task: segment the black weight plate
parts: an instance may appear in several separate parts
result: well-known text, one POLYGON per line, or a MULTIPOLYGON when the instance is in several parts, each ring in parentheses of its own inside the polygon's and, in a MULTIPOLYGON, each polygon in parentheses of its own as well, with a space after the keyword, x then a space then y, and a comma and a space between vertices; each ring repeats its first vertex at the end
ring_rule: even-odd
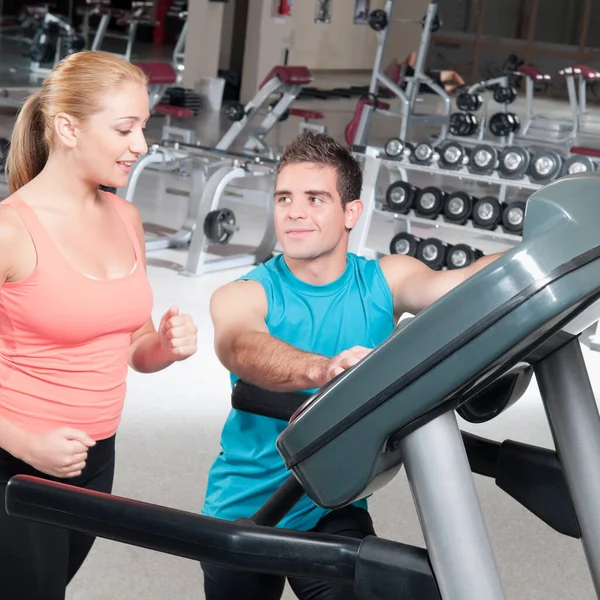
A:
POLYGON ((389 186, 386 192, 386 206, 389 211, 402 214, 406 214, 413 206, 416 193, 416 188, 408 182, 402 181, 396 181, 389 186))
POLYGON ((492 146, 485 144, 481 144, 474 147, 471 152, 469 157, 468 168, 469 171, 475 174, 486 175, 491 173, 495 169, 498 155, 497 150, 492 146))
POLYGON ((386 11, 382 9, 376 9, 369 14, 368 21, 369 26, 375 31, 382 31, 387 27, 388 23, 388 17, 386 11))
POLYGON ((465 192, 460 191, 449 194, 445 199, 443 209, 444 220, 459 224, 463 224, 467 222, 472 213, 474 201, 471 195, 470 195, 465 192))
POLYGON ((229 242, 233 235, 233 231, 228 230, 224 227, 225 223, 235 227, 235 215, 232 210, 224 208, 209 212, 204 221, 203 229, 206 236, 212 243, 225 244, 229 242))
POLYGON ((499 200, 492 196, 485 196, 476 200, 473 207, 472 216, 473 223, 476 228, 492 230, 500 223, 502 216, 502 208, 499 200))
POLYGON ((506 113, 500 112, 495 114, 490 118, 489 125, 490 132, 497 137, 504 137, 513 132, 517 132, 520 128, 520 120, 516 114, 508 112, 506 113))
POLYGON ((483 99, 481 95, 477 93, 471 93, 467 91, 463 91, 457 95, 456 104, 460 111, 468 112, 477 111, 481 107, 483 103, 483 99))
POLYGON ((405 147, 404 143, 398 138, 390 138, 386 143, 384 149, 387 156, 391 158, 402 158, 404 153, 405 147))
POLYGON ((500 154, 498 162, 498 172, 508 178, 513 178, 520 179, 528 172, 531 156, 527 150, 519 146, 508 146, 500 154))
POLYGON ((434 270, 441 270, 445 263, 448 246, 440 240, 436 238, 428 238, 421 241, 421 242, 418 246, 416 258, 424 263, 434 270))
POLYGON ((434 150, 430 143, 422 142, 417 144, 411 154, 410 158, 411 162, 424 165, 429 164, 433 160, 434 156, 434 150))
POLYGON ((596 164, 590 157, 582 155, 571 155, 564 163, 562 167, 560 176, 575 174, 585 172, 592 172, 596 170, 596 164))
POLYGON ((415 257, 417 252, 418 246, 421 241, 420 239, 409 233, 405 232, 400 233, 395 235, 390 242, 390 254, 400 254, 415 257))
POLYGON ((541 183, 546 183, 556 178, 560 172, 563 162, 561 155, 554 151, 550 150, 544 151, 534 153, 529 166, 528 174, 532 180, 541 183))
POLYGON ((499 86, 494 89, 493 96, 494 100, 500 104, 510 104, 514 102, 517 96, 517 92, 515 88, 511 86, 507 87, 499 86))
POLYGON ((461 243, 453 246, 447 251, 445 265, 449 270, 453 270, 467 267, 478 259, 482 253, 467 245, 461 243))
POLYGON ((515 201, 505 205, 502 215, 502 225, 505 232, 516 234, 521 234, 523 229, 525 211, 526 203, 522 201, 515 201))
POLYGON ((433 219, 437 217, 442 210, 445 198, 445 193, 437 187, 431 186, 422 189, 417 193, 414 204, 414 210, 419 216, 433 219))
POLYGON ((439 147, 437 150, 440 156, 439 163, 442 168, 453 170, 457 169, 463 166, 466 153, 464 147, 457 142, 447 142, 439 147))

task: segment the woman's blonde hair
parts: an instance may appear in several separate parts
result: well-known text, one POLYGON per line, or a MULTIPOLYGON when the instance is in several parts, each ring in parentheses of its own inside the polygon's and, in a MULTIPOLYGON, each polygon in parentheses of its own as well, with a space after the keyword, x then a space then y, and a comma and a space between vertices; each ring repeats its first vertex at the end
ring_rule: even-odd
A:
POLYGON ((92 51, 83 51, 72 54, 60 61, 46 78, 41 89, 30 96, 20 110, 11 137, 11 144, 6 163, 7 179, 10 191, 13 193, 29 182, 41 172, 45 165, 53 142, 53 124, 57 113, 67 113, 82 122, 102 110, 102 101, 114 88, 127 81, 147 85, 147 77, 140 68, 123 59, 104 52, 92 51))

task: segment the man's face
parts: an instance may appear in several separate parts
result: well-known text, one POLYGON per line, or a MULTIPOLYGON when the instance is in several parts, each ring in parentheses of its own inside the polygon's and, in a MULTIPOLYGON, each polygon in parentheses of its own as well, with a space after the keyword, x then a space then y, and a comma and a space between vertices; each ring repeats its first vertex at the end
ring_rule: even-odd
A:
POLYGON ((360 200, 352 200, 343 209, 341 199, 337 189, 337 171, 332 167, 309 163, 293 163, 285 166, 278 175, 275 187, 275 203, 274 214, 276 233, 285 255, 291 258, 303 260, 313 259, 331 252, 342 243, 347 241, 348 230, 353 228, 361 213, 362 207, 360 200))

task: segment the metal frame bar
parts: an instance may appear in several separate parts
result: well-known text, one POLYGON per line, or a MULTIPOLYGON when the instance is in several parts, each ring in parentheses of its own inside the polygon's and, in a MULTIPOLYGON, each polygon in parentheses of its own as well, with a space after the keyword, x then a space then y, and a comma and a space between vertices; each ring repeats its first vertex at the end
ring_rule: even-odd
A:
POLYGON ((449 411, 410 434, 400 442, 401 451, 434 574, 443 600, 504 600, 505 596, 462 438, 454 411, 449 411))
POLYGON ((564 472, 582 534, 582 543, 596 593, 600 598, 600 512, 597 507, 600 494, 600 417, 579 341, 576 337, 535 366, 535 373, 558 456, 564 472))

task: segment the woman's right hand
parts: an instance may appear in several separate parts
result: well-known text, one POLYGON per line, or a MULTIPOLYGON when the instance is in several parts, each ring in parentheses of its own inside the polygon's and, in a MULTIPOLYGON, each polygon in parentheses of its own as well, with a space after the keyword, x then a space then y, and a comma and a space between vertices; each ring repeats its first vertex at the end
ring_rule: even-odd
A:
POLYGON ((88 449, 97 443, 84 432, 67 427, 63 427, 46 433, 30 435, 21 457, 22 460, 41 472, 57 478, 73 478, 81 474, 86 464, 88 449))

